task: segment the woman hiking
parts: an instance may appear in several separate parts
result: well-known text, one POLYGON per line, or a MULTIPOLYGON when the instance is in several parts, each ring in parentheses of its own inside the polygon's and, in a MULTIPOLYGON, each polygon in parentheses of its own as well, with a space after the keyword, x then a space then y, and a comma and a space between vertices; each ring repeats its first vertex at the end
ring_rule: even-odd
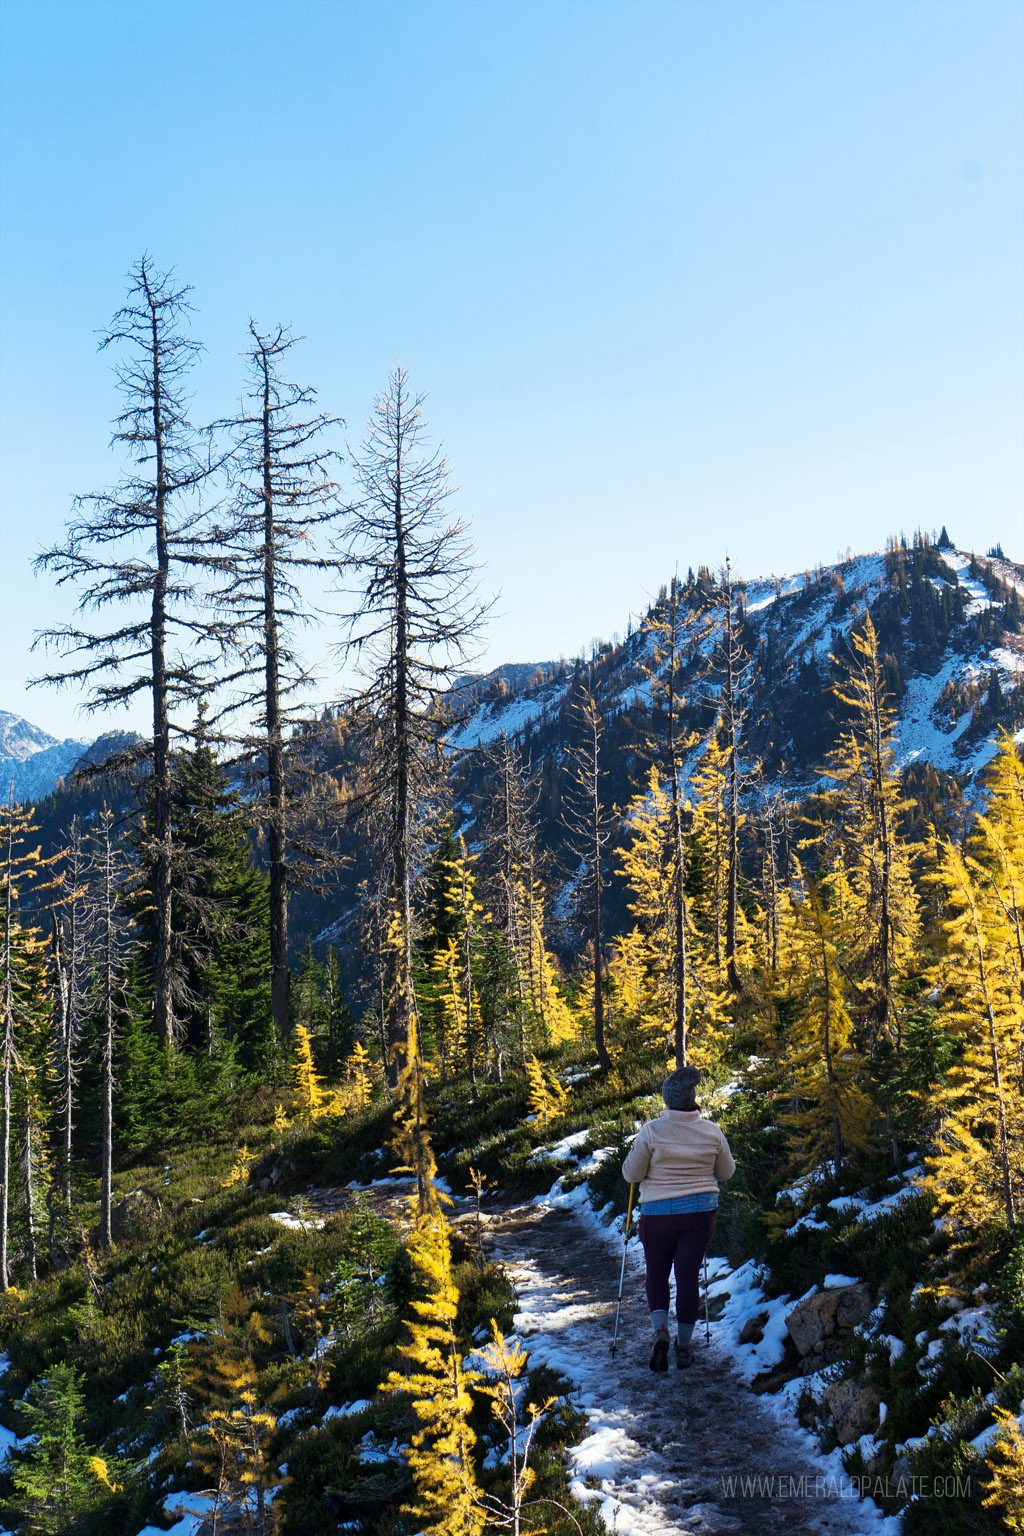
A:
POLYGON ((641 1215, 638 1229, 645 1256, 647 1299, 655 1338, 649 1366, 655 1371, 668 1370, 669 1339, 669 1272, 675 1269, 677 1326, 676 1363, 680 1369, 694 1363, 690 1343, 698 1312, 700 1266, 716 1222, 719 1181, 729 1180, 736 1168, 725 1136, 718 1126, 702 1117, 694 1095, 702 1073, 696 1068, 687 1065, 669 1074, 662 1087, 665 1108, 657 1119, 642 1126, 622 1167, 623 1178, 640 1186, 641 1215))

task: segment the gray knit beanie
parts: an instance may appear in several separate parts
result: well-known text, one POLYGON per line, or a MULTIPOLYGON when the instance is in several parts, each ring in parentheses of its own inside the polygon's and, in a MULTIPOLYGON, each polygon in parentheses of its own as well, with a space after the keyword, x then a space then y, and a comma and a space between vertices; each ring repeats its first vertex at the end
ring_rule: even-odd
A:
POLYGON ((701 1080, 701 1070, 691 1066, 684 1066, 671 1073, 664 1081, 662 1089, 663 1100, 667 1108, 678 1110, 691 1110, 696 1108, 695 1095, 696 1086, 701 1080))

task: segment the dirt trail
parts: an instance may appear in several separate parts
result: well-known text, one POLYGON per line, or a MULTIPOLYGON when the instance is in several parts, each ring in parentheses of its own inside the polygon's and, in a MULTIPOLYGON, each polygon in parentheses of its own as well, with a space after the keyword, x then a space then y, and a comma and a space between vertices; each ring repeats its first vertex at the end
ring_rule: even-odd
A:
POLYGON ((561 1370, 580 1386, 591 1429, 578 1461, 581 1478, 596 1479, 604 1521, 625 1536, 660 1532, 693 1533, 739 1532, 747 1536, 867 1536, 880 1531, 883 1524, 873 1506, 850 1497, 828 1497, 820 1482, 822 1474, 794 1432, 784 1428, 733 1369, 711 1326, 711 1345, 706 1347, 703 1318, 694 1334, 695 1365, 655 1376, 648 1367, 651 1338, 641 1278, 628 1268, 616 1359, 609 1353, 620 1267, 614 1253, 568 1208, 527 1205, 486 1213, 489 1253, 511 1271, 521 1299, 517 1328, 532 1356, 561 1370), (774 1496, 767 1491, 728 1489, 728 1478, 775 1477, 774 1496))

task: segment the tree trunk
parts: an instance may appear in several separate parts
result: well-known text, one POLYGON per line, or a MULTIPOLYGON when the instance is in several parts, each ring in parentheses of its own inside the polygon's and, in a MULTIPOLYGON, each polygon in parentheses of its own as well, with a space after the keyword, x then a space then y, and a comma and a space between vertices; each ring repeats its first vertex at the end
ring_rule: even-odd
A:
POLYGON ((10 1285, 8 1251, 10 1183, 11 1103, 11 1051, 10 1030, 8 1026, 4 1046, 2 1064, 0 1071, 0 1288, 7 1290, 10 1285))
POLYGON ((70 1206, 70 1176, 72 1121, 72 1074, 73 1070, 72 1047, 71 998, 72 983, 58 915, 55 910, 52 914, 54 954, 54 967, 57 983, 57 1035, 58 1091, 61 1097, 63 1113, 63 1144, 58 1173, 62 1197, 66 1205, 70 1206))
POLYGON ((598 771, 598 743, 596 725, 594 725, 592 739, 593 767, 593 807, 594 909, 593 936, 593 974, 595 1045, 599 1063, 602 1069, 607 1070, 611 1065, 605 1041, 604 994, 604 965, 602 911, 603 882, 602 877, 602 852, 598 771))
POLYGON ((880 716, 880 682, 877 661, 872 658, 871 722, 872 744, 872 773, 875 804, 875 819, 881 865, 879 874, 878 991, 873 1011, 872 1046, 879 1030, 891 1029, 897 1050, 901 1047, 898 1022, 892 1003, 891 983, 892 953, 891 887, 892 881, 893 830, 889 823, 889 810, 885 792, 882 735, 882 724, 880 716))
POLYGON ((407 593, 400 460, 397 464, 393 507, 396 541, 397 592, 395 644, 395 734, 396 768, 394 819, 394 908, 401 925, 401 947, 393 950, 394 977, 389 1007, 389 1049, 387 1068, 392 1086, 396 1085, 403 1065, 408 1044, 407 982, 411 975, 410 933, 411 913, 408 835, 410 803, 410 727, 407 685, 408 643, 407 593))
POLYGON ((165 469, 160 345, 157 310, 151 298, 152 348, 152 412, 155 455, 155 515, 156 567, 152 599, 151 650, 153 722, 154 865, 153 870, 154 933, 153 952, 154 1024, 159 1038, 169 1050, 177 1046, 172 993, 172 797, 166 654, 166 597, 170 563, 166 521, 167 488, 165 469))
POLYGON ((34 1221, 34 1192, 32 1104, 26 1080, 25 1085, 25 1104, 23 1130, 23 1189, 25 1220, 25 1243, 24 1256, 30 1279, 34 1281, 37 1277, 37 1256, 34 1221))
POLYGON ((728 983, 734 993, 741 991, 737 960, 738 852, 739 784, 737 753, 737 721, 735 664, 731 582, 727 589, 726 648, 726 705, 725 720, 727 736, 728 792, 727 867, 725 958, 728 983))
POLYGON ((13 984, 11 972, 13 955, 12 936, 13 904, 13 783, 12 779, 8 810, 7 847, 5 851, 5 871, 3 957, 3 1027, 4 1033, 0 1071, 0 1288, 7 1290, 10 1284, 8 1251, 10 1188, 11 1114, 11 1068, 14 1046, 13 984))
POLYGON ((680 757, 676 731, 675 675, 677 662, 678 592, 675 577, 673 580, 670 619, 670 645, 668 683, 668 739, 671 788, 673 848, 675 869, 672 887, 674 947, 674 1047, 676 1068, 686 1064, 688 1043, 685 872, 685 853, 682 824, 683 812, 680 782, 680 757))
POLYGON ((833 1144, 834 1174, 837 1177, 842 1158, 842 1146, 841 1123, 838 1106, 838 1091, 831 1051, 831 982, 826 944, 824 934, 819 932, 821 955, 823 968, 825 1009, 824 1018, 824 1055, 833 1128, 833 1144))
POLYGON ((114 1049, 114 928, 112 852, 108 825, 105 831, 103 878, 103 920, 104 924, 102 974, 104 1034, 103 1043, 101 1185, 100 1237, 101 1246, 108 1249, 112 1243, 112 1164, 114 1049))
POLYGON ((288 943, 286 799, 285 770, 280 701, 279 627, 276 611, 276 555, 272 461, 270 372, 268 359, 263 354, 263 489, 264 513, 263 562, 265 672, 265 704, 269 806, 268 826, 271 976, 271 1005, 277 1049, 289 1038, 290 982, 288 943))

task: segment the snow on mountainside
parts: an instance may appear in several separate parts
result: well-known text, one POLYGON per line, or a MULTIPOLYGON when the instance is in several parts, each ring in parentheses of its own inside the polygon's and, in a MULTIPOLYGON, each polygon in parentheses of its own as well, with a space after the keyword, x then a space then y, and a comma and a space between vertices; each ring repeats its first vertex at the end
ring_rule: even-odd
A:
MULTIPOLYGON (((1000 556, 982 556, 917 539, 912 546, 892 544, 886 552, 850 558, 833 566, 779 578, 735 583, 745 615, 745 643, 753 661, 747 699, 747 755, 762 761, 767 776, 798 795, 818 783, 818 769, 835 737, 831 685, 838 673, 831 657, 844 648, 854 623, 869 606, 879 635, 879 651, 889 659, 897 705, 897 755, 902 766, 924 762, 969 782, 992 754, 998 725, 1024 738, 1024 569, 1000 556)), ((457 752, 490 745, 502 734, 530 743, 532 755, 559 749, 567 730, 566 707, 574 685, 574 665, 527 669, 512 682, 510 669, 499 669, 462 690, 464 718, 450 739, 457 752)), ((640 629, 619 646, 604 646, 592 660, 594 686, 604 721, 651 704, 651 642, 640 629)), ((717 688, 713 678, 700 676, 720 637, 721 618, 693 644, 685 675, 687 696, 695 711, 712 709, 717 688)), ((683 601, 706 607, 707 592, 686 587, 683 601)))
POLYGON ((5 800, 10 793, 13 780, 13 794, 16 801, 37 800, 50 793, 57 781, 66 776, 87 751, 87 743, 71 738, 59 741, 21 717, 10 712, 0 710, 0 789, 5 800))

